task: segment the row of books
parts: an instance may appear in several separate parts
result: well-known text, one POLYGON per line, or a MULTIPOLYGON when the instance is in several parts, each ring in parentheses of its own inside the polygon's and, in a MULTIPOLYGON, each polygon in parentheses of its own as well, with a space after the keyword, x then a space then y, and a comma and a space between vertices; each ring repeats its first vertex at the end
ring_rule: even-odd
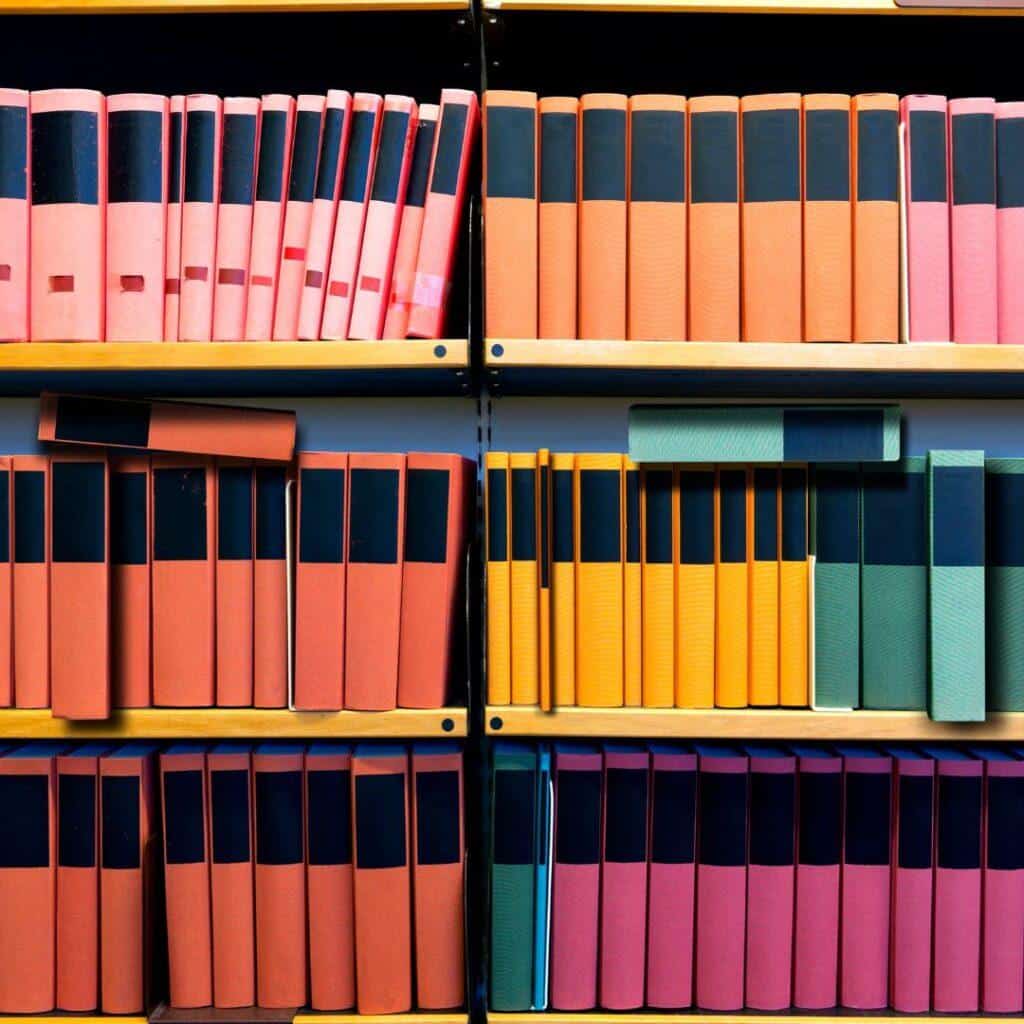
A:
POLYGON ((418 105, 412 98, 331 90, 325 95, 222 99, 213 95, 102 94, 81 89, 0 92, 0 341, 211 341, 439 337, 442 332, 478 117, 476 93, 444 89, 439 104, 418 105))
POLYGON ((650 745, 540 745, 500 740, 494 749, 490 1008, 497 1010, 682 1009, 693 1006, 703 1011, 892 1010, 910 1013, 1018 1013, 1024 1009, 1024 749, 986 746, 963 750, 952 747, 650 745))
POLYGON ((1024 343, 1024 304, 1014 283, 1024 269, 1024 104, 991 100, 884 94, 780 94, 697 97, 605 94, 540 98, 533 92, 491 91, 484 93, 486 332, 490 337, 729 341, 767 341, 1024 343), (901 297, 901 216, 905 218, 906 294, 901 297))

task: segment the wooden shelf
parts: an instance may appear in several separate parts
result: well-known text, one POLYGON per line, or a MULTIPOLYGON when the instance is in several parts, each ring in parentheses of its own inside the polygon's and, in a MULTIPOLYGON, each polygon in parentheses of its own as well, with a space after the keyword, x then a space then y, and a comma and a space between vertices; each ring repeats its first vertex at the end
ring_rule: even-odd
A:
POLYGON ((824 1011, 815 1015, 803 1013, 717 1012, 703 1014, 698 1012, 678 1013, 647 1012, 617 1013, 594 1011, 579 1013, 540 1012, 487 1012, 488 1021, 494 1024, 828 1024, 829 1020, 841 1024, 876 1024, 880 1021, 899 1021, 905 1024, 934 1024, 939 1019, 957 1024, 990 1024, 995 1016, 960 1016, 952 1014, 930 1015, 916 1015, 882 1011, 861 1015, 838 1008, 832 1012, 824 1011))
POLYGON ((121 13, 153 13, 300 12, 304 11, 339 12, 453 11, 458 10, 469 11, 469 0, 0 0, 0 14, 41 13, 98 14, 121 13))
POLYGON ((492 11, 613 12, 623 13, 656 12, 751 14, 871 14, 876 15, 1021 16, 1024 10, 1015 8, 934 7, 924 8, 899 7, 893 0, 484 0, 484 8, 492 11))
POLYGON ((434 1012, 421 1011, 417 1012, 377 1015, 344 1014, 329 1012, 298 1012, 293 1020, 293 1024, 468 1024, 468 1013, 434 1012))

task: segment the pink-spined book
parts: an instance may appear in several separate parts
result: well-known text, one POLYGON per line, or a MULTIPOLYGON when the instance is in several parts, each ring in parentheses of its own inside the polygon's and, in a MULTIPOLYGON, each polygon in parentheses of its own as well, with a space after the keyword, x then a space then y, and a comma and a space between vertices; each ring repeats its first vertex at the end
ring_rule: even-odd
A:
POLYGON ((1019 284, 1024 276, 1024 186, 1021 172, 1024 159, 1024 102, 1001 102, 996 104, 995 119, 996 153, 997 281, 998 286, 999 344, 1024 344, 1024 294, 1019 284))
POLYGON ((181 234, 184 160, 185 98, 182 94, 170 97, 169 108, 168 168, 168 194, 165 235, 165 269, 163 319, 163 341, 168 342, 178 341, 181 279, 181 234))
POLYGON ((23 90, 0 88, 0 342, 21 342, 29 340, 29 225, 30 217, 29 194, 30 171, 29 112, 29 93, 23 90))

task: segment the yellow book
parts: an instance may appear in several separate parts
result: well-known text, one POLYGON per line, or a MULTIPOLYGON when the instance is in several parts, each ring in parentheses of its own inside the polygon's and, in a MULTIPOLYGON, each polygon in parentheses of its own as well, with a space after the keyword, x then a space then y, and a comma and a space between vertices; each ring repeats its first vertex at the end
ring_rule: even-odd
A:
POLYGON ((684 466, 678 471, 679 521, 678 568, 676 582, 676 705, 680 707, 709 708, 715 705, 715 633, 716 611, 715 532, 715 473, 713 468, 684 466))
POLYGON ((573 475, 575 458, 573 454, 553 453, 550 458, 552 486, 551 491, 552 556, 550 597, 551 603, 552 691, 553 706, 571 706, 576 703, 575 680, 575 545, 573 475))
POLYGON ((511 702, 516 705, 537 705, 539 701, 539 663, 538 594, 539 584, 537 530, 537 453, 510 453, 511 537, 510 590, 511 653, 511 702))
POLYGON ((753 485, 748 494, 747 521, 747 545, 749 580, 749 703, 753 706, 777 706, 779 702, 779 566, 778 559, 779 537, 779 468, 758 466, 753 469, 753 485))
POLYGON ((641 488, 639 467, 627 457, 623 455, 623 492, 625 515, 624 550, 624 622, 623 626, 624 650, 624 706, 641 706, 643 685, 642 619, 643 615, 642 593, 641 538, 641 488))
POLYGON ((488 452, 485 457, 486 479, 487 563, 486 583, 487 663, 488 704, 506 705, 511 703, 510 649, 509 534, 508 498, 509 488, 509 454, 502 452, 488 452))
POLYGON ((537 529, 539 564, 538 619, 539 653, 539 695, 541 708, 546 711, 552 709, 551 661, 550 580, 551 558, 551 511, 550 454, 547 449, 541 449, 537 454, 538 468, 537 529))
POLYGON ((623 605, 624 575, 623 568, 622 455, 580 454, 576 458, 574 486, 576 501, 576 701, 581 706, 623 706, 623 605))
POLYGON ((643 682, 643 706, 667 708, 675 705, 675 590, 674 545, 678 530, 678 499, 671 467, 644 469, 642 476, 643 682))
POLYGON ((783 706, 806 707, 809 703, 808 540, 808 472, 806 466, 783 467, 781 476, 779 617, 780 663, 780 701, 783 706))
POLYGON ((746 523, 750 472, 747 468, 718 468, 716 479, 716 676, 715 694, 716 705, 720 707, 745 707, 748 703, 748 583, 746 523))

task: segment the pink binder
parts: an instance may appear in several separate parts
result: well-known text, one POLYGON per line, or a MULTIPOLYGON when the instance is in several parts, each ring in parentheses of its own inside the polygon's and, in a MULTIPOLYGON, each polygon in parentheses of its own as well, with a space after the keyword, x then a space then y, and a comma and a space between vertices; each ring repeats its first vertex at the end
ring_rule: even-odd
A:
POLYGON ((1024 156, 1024 102, 1004 102, 996 104, 995 121, 996 145, 997 269, 999 344, 1024 344, 1024 297, 1021 293, 1020 282, 1024 273, 1024 190, 1020 185, 1021 161, 1024 156))
POLYGON ((27 341, 29 337, 29 195, 30 165, 29 122, 29 93, 23 90, 0 88, 0 341, 27 341))
POLYGON ((32 133, 32 185, 30 273, 30 314, 31 338, 35 341, 102 341, 104 337, 104 224, 107 180, 106 101, 101 93, 81 89, 33 91, 30 98, 32 133))
POLYGON ((290 173, 291 148, 295 114, 295 98, 280 94, 269 94, 262 98, 259 138, 259 149, 253 219, 245 329, 244 338, 248 341, 271 340, 282 240, 285 189, 290 173))
POLYGON ((353 339, 375 340, 381 337, 388 299, 398 234, 406 193, 418 118, 416 102, 408 97, 388 95, 385 99, 376 161, 365 223, 348 334, 353 339))
POLYGON ((166 245, 167 183, 166 179, 169 103, 167 97, 142 94, 124 94, 107 97, 108 147, 108 203, 106 213, 106 341, 161 341, 164 336, 164 301, 166 245))
POLYGON ((170 98, 168 153, 168 198, 165 235, 165 267, 163 340, 176 342, 178 338, 180 299, 182 196, 184 157, 185 96, 177 95, 170 98))
POLYGON ((215 269, 218 199, 220 188, 222 132, 222 101, 218 96, 204 94, 186 96, 185 113, 180 293, 178 340, 207 342, 212 339, 214 280, 215 269))
POLYGON ((347 339, 356 275, 382 118, 383 100, 377 95, 355 94, 351 133, 331 252, 320 337, 327 339, 347 339))

